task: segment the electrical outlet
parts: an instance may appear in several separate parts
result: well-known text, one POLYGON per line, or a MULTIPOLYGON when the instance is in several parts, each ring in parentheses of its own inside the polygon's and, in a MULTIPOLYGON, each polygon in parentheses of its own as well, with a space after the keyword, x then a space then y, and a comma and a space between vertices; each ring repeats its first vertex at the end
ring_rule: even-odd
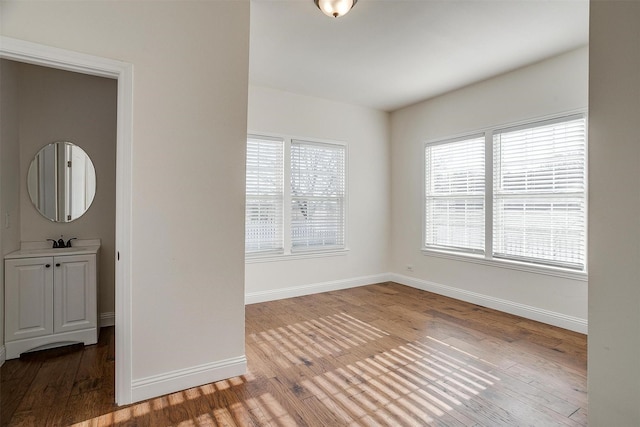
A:
POLYGON ((413 272, 413 266, 411 265, 407 265, 406 268, 407 271, 409 272, 413 272))
POLYGON ((10 226, 10 214, 9 212, 5 212, 5 217, 4 226, 5 228, 9 228, 10 226))

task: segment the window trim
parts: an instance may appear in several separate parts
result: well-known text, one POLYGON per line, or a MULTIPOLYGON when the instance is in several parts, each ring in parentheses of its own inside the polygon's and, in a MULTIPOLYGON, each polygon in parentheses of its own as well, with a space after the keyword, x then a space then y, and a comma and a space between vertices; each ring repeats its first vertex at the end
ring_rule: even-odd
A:
POLYGON ((277 139, 283 141, 284 154, 283 197, 283 250, 276 251, 245 253, 245 263, 254 263, 325 257, 346 255, 349 251, 349 166, 349 146, 348 142, 328 139, 267 132, 254 131, 248 130, 246 138, 252 137, 256 138, 277 139), (297 249, 293 250, 291 239, 291 211, 290 207, 292 198, 291 185, 291 145, 293 141, 297 141, 335 146, 340 146, 344 148, 344 174, 345 190, 343 212, 344 217, 343 226, 344 245, 331 247, 297 249))
POLYGON ((245 263, 256 263, 271 262, 306 259, 313 258, 319 258, 343 256, 347 255, 350 250, 346 248, 344 249, 321 250, 307 251, 298 251, 286 254, 284 253, 272 253, 268 254, 264 253, 260 254, 245 254, 245 263))
POLYGON ((422 150, 421 162, 422 172, 421 237, 420 250, 423 255, 522 271, 582 281, 586 281, 588 277, 588 170, 588 113, 586 109, 582 108, 547 116, 538 117, 510 123, 493 125, 445 138, 440 138, 428 140, 421 144, 422 150), (493 161, 493 138, 495 133, 532 128, 571 120, 584 117, 585 123, 585 190, 584 194, 585 202, 585 257, 584 270, 580 270, 546 264, 493 256, 493 212, 494 208, 493 181, 494 166, 493 161), (425 245, 426 221, 425 204, 426 166, 424 157, 427 146, 448 143, 477 137, 484 134, 485 140, 485 253, 480 253, 463 250, 459 251, 447 248, 439 248, 425 245))
POLYGON ((426 248, 422 248, 421 253, 425 256, 447 259, 458 261, 514 270, 575 280, 587 282, 588 278, 588 273, 584 271, 575 270, 554 266, 524 262, 515 260, 499 258, 490 258, 479 255, 462 252, 456 252, 426 248))

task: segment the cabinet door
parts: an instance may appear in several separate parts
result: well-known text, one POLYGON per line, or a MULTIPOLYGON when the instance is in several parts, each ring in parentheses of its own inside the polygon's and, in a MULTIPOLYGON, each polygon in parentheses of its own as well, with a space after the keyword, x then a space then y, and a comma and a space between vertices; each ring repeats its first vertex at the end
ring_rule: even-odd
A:
POLYGON ((11 259, 5 261, 5 307, 6 311, 5 326, 5 341, 11 341, 48 335, 53 332, 53 258, 49 257, 39 258, 11 259))
POLYGON ((62 256, 54 258, 54 332, 58 333, 97 327, 96 280, 96 255, 77 255, 75 256, 62 256))

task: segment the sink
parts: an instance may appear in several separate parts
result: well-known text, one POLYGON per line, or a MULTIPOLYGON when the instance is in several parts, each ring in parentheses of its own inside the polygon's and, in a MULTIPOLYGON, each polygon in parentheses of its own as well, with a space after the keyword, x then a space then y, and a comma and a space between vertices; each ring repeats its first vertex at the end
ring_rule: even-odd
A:
POLYGON ((77 252, 84 251, 88 248, 84 247, 71 247, 69 248, 50 248, 42 249, 44 248, 30 249, 23 249, 18 252, 24 255, 37 254, 41 254, 52 255, 59 254, 71 252, 77 252))
POLYGON ((60 248, 50 249, 54 254, 57 252, 73 252, 86 251, 87 249, 87 247, 69 247, 67 248, 60 248))
POLYGON ((89 246, 78 246, 66 248, 24 248, 7 255, 5 258, 38 257, 67 255, 95 253, 99 247, 91 245, 89 246))

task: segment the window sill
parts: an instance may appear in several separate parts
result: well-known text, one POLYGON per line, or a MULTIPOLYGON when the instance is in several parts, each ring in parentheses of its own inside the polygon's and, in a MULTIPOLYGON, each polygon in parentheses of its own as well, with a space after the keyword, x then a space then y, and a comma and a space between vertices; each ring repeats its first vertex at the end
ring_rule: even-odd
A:
POLYGON ((588 282, 588 273, 549 266, 540 266, 527 263, 509 260, 497 259, 487 259, 482 255, 456 253, 443 250, 436 250, 423 248, 421 251, 423 255, 428 256, 486 265, 499 268, 503 268, 522 271, 531 273, 540 274, 569 279, 588 282))
POLYGON ((274 262, 294 260, 316 258, 342 256, 346 256, 350 249, 332 249, 334 250, 310 251, 298 252, 283 254, 248 255, 245 258, 245 263, 247 264, 267 262, 274 262))

